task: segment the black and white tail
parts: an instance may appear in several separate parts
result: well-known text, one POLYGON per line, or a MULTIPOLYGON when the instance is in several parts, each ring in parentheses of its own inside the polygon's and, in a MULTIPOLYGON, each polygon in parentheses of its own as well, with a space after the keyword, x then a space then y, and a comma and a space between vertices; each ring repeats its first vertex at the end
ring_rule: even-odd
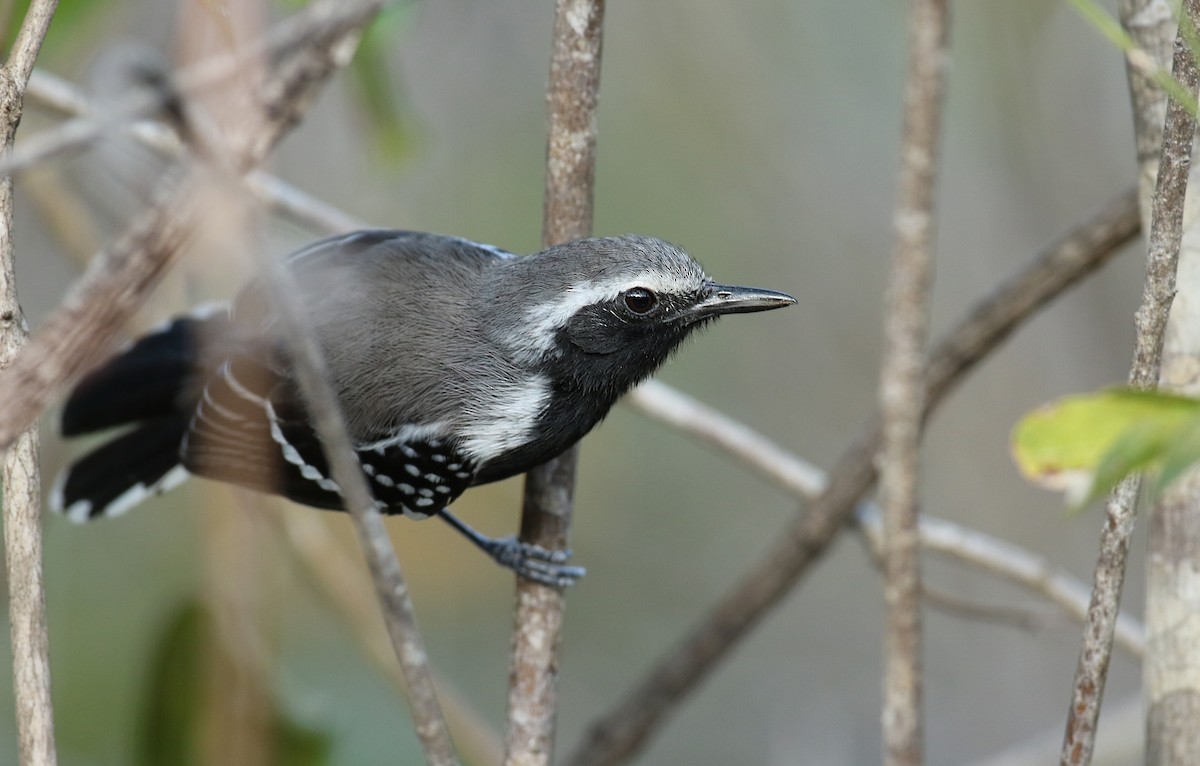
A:
POLYGON ((180 484, 189 474, 180 464, 180 448, 200 393, 196 375, 203 375, 201 345, 206 338, 217 337, 228 324, 228 310, 223 305, 178 318, 141 339, 82 380, 72 392, 62 412, 61 429, 63 436, 76 436, 122 426, 128 429, 70 465, 57 479, 50 495, 50 509, 78 522, 120 514, 147 498, 164 492, 180 484))

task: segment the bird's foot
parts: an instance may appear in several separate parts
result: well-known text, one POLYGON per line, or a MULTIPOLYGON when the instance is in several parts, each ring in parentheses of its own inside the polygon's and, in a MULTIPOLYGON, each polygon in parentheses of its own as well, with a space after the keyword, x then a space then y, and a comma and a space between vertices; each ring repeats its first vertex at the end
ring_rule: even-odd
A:
POLYGON ((552 550, 533 544, 522 542, 515 537, 492 539, 480 543, 480 547, 486 552, 500 565, 513 571, 520 576, 538 583, 552 587, 567 587, 576 583, 586 572, 585 568, 566 564, 572 554, 571 550, 552 550))

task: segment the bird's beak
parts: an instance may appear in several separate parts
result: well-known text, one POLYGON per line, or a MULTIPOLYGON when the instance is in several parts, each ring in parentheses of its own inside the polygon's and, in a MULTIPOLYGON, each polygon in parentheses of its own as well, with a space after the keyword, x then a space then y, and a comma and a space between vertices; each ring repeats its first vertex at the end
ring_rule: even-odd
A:
POLYGON ((693 321, 725 314, 758 312, 780 308, 794 304, 797 300, 786 294, 757 288, 712 284, 709 295, 685 312, 684 317, 693 321))

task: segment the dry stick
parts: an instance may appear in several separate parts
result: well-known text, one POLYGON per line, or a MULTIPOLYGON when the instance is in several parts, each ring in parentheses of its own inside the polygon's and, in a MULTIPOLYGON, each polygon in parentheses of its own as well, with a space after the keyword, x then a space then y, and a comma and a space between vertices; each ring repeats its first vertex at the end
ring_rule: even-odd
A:
MULTIPOLYGON (((56 760, 47 620, 43 574, 40 508, 41 489, 38 460, 38 435, 35 425, 22 433, 4 454, 0 474, 4 520, 4 533, 19 761, 24 766, 52 766, 56 760)), ((56 0, 37 0, 31 4, 0 74, 0 156, 9 156, 22 112, 26 85, 57 5, 56 0)), ((26 341, 25 321, 16 294, 12 180, 7 178, 0 182, 0 368, 9 368, 26 341)))
MULTIPOLYGON (((779 542, 741 577, 736 585, 719 600, 707 616, 673 647, 614 708, 596 721, 565 763, 576 766, 620 763, 642 747, 677 705, 758 622, 793 588, 852 518, 857 503, 874 485, 876 474, 873 461, 881 440, 877 414, 837 461, 825 490, 777 536, 779 542)), ((1046 250, 1030 265, 981 302, 933 351, 925 373, 925 419, 957 383, 1035 311, 1098 268, 1140 232, 1135 193, 1131 190, 1046 250)))
MULTIPOLYGON (((1141 304, 1135 316, 1136 339, 1129 379, 1131 387, 1146 390, 1157 387, 1165 332, 1175 291, 1175 278, 1183 229, 1184 203, 1196 126, 1195 117, 1175 101, 1170 99, 1165 120, 1159 169, 1152 201, 1146 276, 1141 304)), ((1064 765, 1077 766, 1090 763, 1111 653, 1113 636, 1124 579, 1140 477, 1134 475, 1122 481, 1110 495, 1100 542, 1100 552, 1093 578, 1093 590, 1079 659, 1077 664, 1060 761, 1064 765)), ((1182 28, 1185 23, 1193 25, 1200 14, 1200 0, 1185 0, 1183 7, 1184 19, 1176 40, 1172 73, 1189 94, 1200 92, 1200 72, 1182 28)))
MULTIPOLYGON (((760 433, 697 400, 658 381, 648 381, 631 393, 628 400, 643 413, 655 420, 711 446, 780 487, 802 499, 811 499, 824 491, 829 479, 823 471, 775 443, 760 433)), ((922 514, 919 523, 920 543, 923 549, 942 554, 999 576, 1041 595, 1057 606, 1069 617, 1081 623, 1086 617, 1089 589, 1080 581, 1042 557, 1011 543, 942 519, 922 514)), ((859 503, 855 516, 856 525, 873 552, 878 555, 882 550, 882 512, 872 502, 859 503)), ((1138 620, 1124 613, 1118 619, 1116 639, 1119 646, 1138 659, 1143 653, 1144 631, 1138 620)))
MULTIPOLYGON (((196 213, 193 207, 194 188, 185 169, 177 169, 161 181, 152 205, 131 224, 116 242, 104 249, 51 315, 36 328, 25 348, 10 367, 0 372, 0 448, 5 448, 40 416, 54 395, 93 366, 104 354, 114 337, 143 300, 190 234, 196 213)), ((304 42, 281 52, 273 65, 277 75, 260 96, 259 108, 267 121, 239 149, 238 166, 247 167, 261 160, 277 140, 298 121, 319 87, 337 67, 343 65, 352 50, 345 47, 378 10, 378 0, 352 4, 331 0, 312 4, 299 13, 310 32, 304 42)))
MULTIPOLYGON (((597 107, 605 0, 556 0, 548 90, 548 133, 542 242, 545 247, 590 235, 592 225, 597 107)), ((518 577, 509 681, 505 763, 514 766, 537 766, 549 763, 553 753, 557 702, 557 659, 565 603, 562 591, 518 577)), ((525 486, 520 536, 523 541, 551 549, 567 548, 571 520, 578 446, 528 473, 525 486)))
POLYGON ((299 300, 300 291, 293 276, 278 260, 265 256, 260 259, 260 267, 285 330, 284 337, 300 389, 324 448, 334 480, 340 487, 345 507, 352 517, 374 582, 392 644, 408 687, 408 698, 416 730, 429 766, 449 766, 457 763, 430 673, 428 660, 399 563, 379 510, 355 455, 330 376, 313 329, 307 324, 305 308, 299 300))
POLYGON ((918 514, 919 455, 923 402, 923 380, 934 267, 935 202, 937 155, 945 77, 949 20, 947 0, 910 0, 908 23, 908 53, 898 202, 894 216, 895 242, 887 295, 884 328, 885 347, 879 390, 883 442, 879 453, 881 502, 884 510, 884 665, 882 718, 884 762, 893 766, 916 766, 923 762, 920 590, 918 514))

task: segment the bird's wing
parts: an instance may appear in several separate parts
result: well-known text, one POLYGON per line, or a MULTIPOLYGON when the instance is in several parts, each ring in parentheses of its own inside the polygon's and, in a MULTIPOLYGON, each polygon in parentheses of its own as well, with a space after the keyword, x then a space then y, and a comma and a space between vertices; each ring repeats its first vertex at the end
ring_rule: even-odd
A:
MULTIPOLYGON (((295 385, 280 374, 279 365, 265 362, 266 355, 246 353, 227 358, 208 381, 188 427, 181 451, 184 465, 191 473, 286 497, 309 506, 330 509, 343 509, 341 490, 333 478, 324 451, 295 385)), ((409 427, 399 429, 387 438, 356 446, 356 454, 381 511, 423 518, 444 508, 470 486, 475 474, 474 467, 426 429, 409 427)))
POLYGON ((326 238, 315 242, 289 255, 287 261, 290 268, 297 271, 324 266, 333 260, 354 257, 377 246, 386 245, 392 252, 413 257, 427 257, 438 260, 457 259, 512 260, 518 255, 493 246, 453 236, 393 229, 367 229, 326 238))

